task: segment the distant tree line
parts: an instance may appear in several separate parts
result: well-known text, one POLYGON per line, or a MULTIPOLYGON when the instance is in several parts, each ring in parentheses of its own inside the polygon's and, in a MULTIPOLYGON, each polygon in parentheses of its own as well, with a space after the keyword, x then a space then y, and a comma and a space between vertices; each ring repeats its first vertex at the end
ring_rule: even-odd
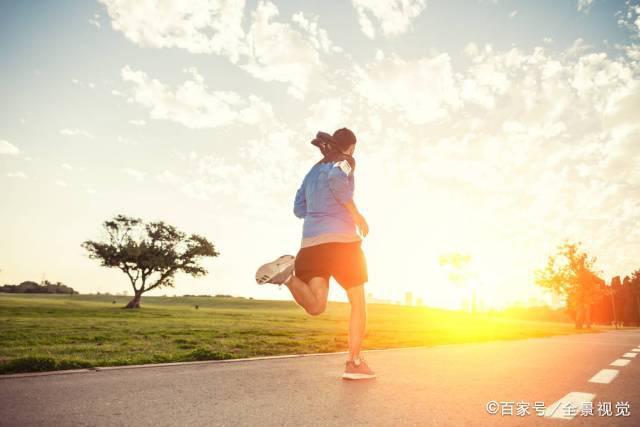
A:
POLYGON ((576 328, 590 327, 592 323, 603 324, 614 324, 618 326, 640 326, 640 268, 622 279, 618 276, 612 278, 610 286, 600 277, 602 273, 595 268, 596 258, 591 257, 582 250, 579 243, 565 242, 558 246, 556 253, 548 257, 547 265, 535 272, 535 281, 539 286, 544 287, 566 298, 566 312, 574 319, 576 328))
POLYGON ((25 281, 17 285, 12 285, 6 284, 0 287, 0 292, 9 293, 33 293, 56 294, 79 294, 74 289, 60 282, 52 283, 46 280, 40 284, 33 281, 25 281))
POLYGON ((633 325, 640 326, 640 268, 628 276, 626 276, 621 280, 620 276, 612 277, 609 287, 601 283, 599 292, 603 297, 591 306, 591 315, 594 323, 607 324, 615 324, 619 326, 628 326, 633 325))

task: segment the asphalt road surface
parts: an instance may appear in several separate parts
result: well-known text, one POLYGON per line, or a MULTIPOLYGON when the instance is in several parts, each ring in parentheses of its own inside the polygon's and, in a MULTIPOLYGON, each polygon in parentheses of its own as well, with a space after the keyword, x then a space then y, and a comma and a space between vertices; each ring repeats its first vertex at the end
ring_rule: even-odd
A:
POLYGON ((640 329, 591 334, 366 352, 365 356, 379 378, 359 382, 340 379, 346 355, 338 354, 226 362, 213 362, 119 369, 102 369, 52 375, 0 377, 0 426, 125 425, 374 425, 480 426, 491 425, 554 425, 640 426, 640 355, 640 329))

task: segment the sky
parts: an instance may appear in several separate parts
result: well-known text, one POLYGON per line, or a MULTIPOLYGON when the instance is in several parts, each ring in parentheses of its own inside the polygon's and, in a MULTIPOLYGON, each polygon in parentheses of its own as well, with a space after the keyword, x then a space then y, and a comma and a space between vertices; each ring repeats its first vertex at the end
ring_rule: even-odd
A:
MULTIPOLYGON (((210 274, 199 279, 178 275, 175 288, 153 291, 154 295, 225 294, 258 298, 291 299, 285 288, 255 285, 255 268, 282 254, 295 254, 300 246, 302 222, 293 215, 293 198, 307 170, 319 159, 319 151, 309 143, 316 133, 348 126, 358 137, 355 200, 371 226, 363 245, 370 273, 366 291, 378 299, 401 300, 408 291, 431 307, 462 308, 470 286, 476 289, 481 306, 498 308, 517 302, 527 304, 549 297, 534 285, 534 273, 565 239, 583 244, 605 280, 640 269, 640 2, 617 0, 469 0, 244 1, 240 0, 102 0, 95 2, 59 1, 14 1, 0 4, 0 201, 0 284, 43 279, 61 281, 81 292, 132 292, 125 274, 100 267, 80 246, 84 240, 101 238, 101 223, 117 214, 164 221, 212 240, 221 256, 204 262, 210 274), (448 253, 466 253, 471 259, 465 286, 453 284, 438 259, 448 253)), ((332 281, 329 299, 345 301, 344 291, 332 281)))

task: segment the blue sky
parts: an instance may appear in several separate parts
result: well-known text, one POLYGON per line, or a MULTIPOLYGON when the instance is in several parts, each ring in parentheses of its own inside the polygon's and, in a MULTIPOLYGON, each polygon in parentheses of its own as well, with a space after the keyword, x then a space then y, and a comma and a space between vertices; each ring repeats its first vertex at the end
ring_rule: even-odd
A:
MULTIPOLYGON (((532 285, 532 273, 563 238, 578 240, 597 258, 604 277, 630 273, 639 252, 640 177, 634 162, 640 160, 638 137, 640 9, 636 1, 446 1, 424 0, 293 2, 239 1, 172 1, 159 8, 151 1, 106 0, 102 2, 5 2, 0 6, 1 90, 0 119, 0 188, 4 201, 0 216, 0 282, 13 283, 29 279, 60 280, 84 292, 128 290, 126 280, 88 260, 79 245, 84 239, 99 237, 100 222, 117 213, 166 220, 186 230, 204 234, 217 244, 223 256, 207 264, 212 274, 202 279, 179 278, 175 289, 158 293, 226 293, 264 298, 287 298, 283 290, 256 287, 251 278, 257 265, 282 253, 296 253, 302 225, 291 213, 292 195, 318 154, 308 142, 316 131, 348 126, 358 134, 357 198, 373 229, 365 244, 370 263, 370 292, 381 298, 398 299, 409 290, 431 305, 457 307, 465 293, 451 287, 437 263, 439 254, 455 251, 470 253, 474 262, 472 277, 488 306, 541 296, 532 285)), ((332 286, 331 299, 343 299, 340 289, 332 286)))

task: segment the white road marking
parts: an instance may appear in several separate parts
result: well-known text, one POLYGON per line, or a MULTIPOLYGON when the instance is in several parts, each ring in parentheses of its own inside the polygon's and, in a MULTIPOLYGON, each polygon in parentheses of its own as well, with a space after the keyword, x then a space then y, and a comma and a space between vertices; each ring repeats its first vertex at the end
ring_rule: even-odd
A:
POLYGON ((634 352, 640 352, 640 348, 635 348, 630 351, 634 352))
POLYGON ((619 371, 615 369, 602 369, 595 375, 589 380, 589 382, 605 384, 609 383, 618 375, 619 371))
POLYGON ((595 394, 579 392, 570 392, 562 398, 548 407, 545 411, 545 417, 565 419, 573 419, 580 411, 581 407, 584 403, 592 401, 595 397, 595 394))
POLYGON ((638 353, 629 352, 624 354, 623 353, 623 357, 630 358, 634 358, 636 357, 638 353))
POLYGON ((625 366, 629 364, 631 360, 627 359, 618 359, 616 360, 609 365, 612 366, 625 366))

